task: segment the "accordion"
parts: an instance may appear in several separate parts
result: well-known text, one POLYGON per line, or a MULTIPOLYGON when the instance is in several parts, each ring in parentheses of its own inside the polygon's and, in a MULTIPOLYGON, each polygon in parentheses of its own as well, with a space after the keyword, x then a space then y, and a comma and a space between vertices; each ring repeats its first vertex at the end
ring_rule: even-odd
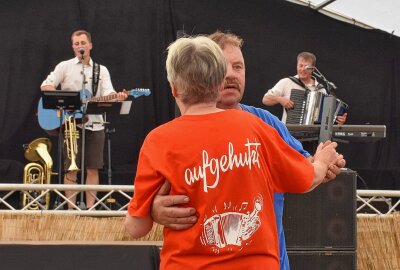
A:
MULTIPOLYGON (((307 125, 320 124, 321 122, 323 110, 324 100, 327 95, 320 92, 314 91, 306 91, 292 88, 290 98, 294 103, 294 108, 287 111, 287 115, 286 124, 292 124, 307 125)), ((336 106, 334 114, 334 120, 337 116, 342 115, 347 111, 348 105, 339 99, 336 98, 336 106)))
MULTIPOLYGON (((218 248, 224 248, 228 246, 233 247, 231 246, 243 247, 245 244, 261 226, 261 221, 259 214, 263 207, 263 199, 261 195, 257 195, 254 201, 254 208, 252 212, 243 213, 239 212, 235 212, 236 208, 224 213, 216 214, 204 221, 204 228, 200 239, 203 245, 209 245, 218 248)), ((243 203, 244 209, 247 209, 247 203, 243 203)), ((241 206, 239 210, 243 210, 241 206)))

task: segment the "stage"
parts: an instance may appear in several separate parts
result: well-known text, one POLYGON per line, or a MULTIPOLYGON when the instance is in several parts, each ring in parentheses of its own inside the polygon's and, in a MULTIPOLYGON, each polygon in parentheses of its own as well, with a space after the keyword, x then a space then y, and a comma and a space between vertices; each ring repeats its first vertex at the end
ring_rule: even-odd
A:
MULTIPOLYGON (((75 186, 78 193, 93 188, 105 193, 99 198, 98 207, 103 210, 88 209, 84 210, 77 207, 74 211, 58 210, 26 210, 15 208, 6 201, 14 193, 20 193, 26 190, 32 190, 32 187, 21 184, 0 185, 2 206, 11 205, 11 209, 0 210, 0 258, 3 263, 2 269, 25 269, 31 267, 39 269, 107 269, 121 267, 129 267, 129 269, 158 269, 159 251, 163 244, 163 227, 155 224, 149 234, 138 240, 133 239, 126 233, 123 222, 126 211, 126 202, 120 202, 120 208, 107 206, 106 201, 110 194, 119 195, 121 200, 129 201, 134 186, 75 186)), ((321 265, 322 269, 329 269, 334 266, 343 265, 342 270, 353 269, 400 269, 400 226, 400 215, 396 210, 399 203, 376 205, 388 198, 400 198, 400 191, 356 190, 349 187, 349 176, 344 174, 340 178, 308 194, 298 196, 306 204, 309 197, 320 206, 319 213, 333 213, 332 219, 325 216, 315 217, 313 222, 321 222, 321 235, 314 240, 322 242, 322 247, 312 248, 306 246, 310 244, 300 239, 296 248, 291 247, 291 226, 285 227, 289 257, 295 270, 310 269, 308 265, 321 265), (323 241, 331 239, 340 240, 337 247, 329 247, 323 241), (338 222, 338 218, 343 218, 346 222, 350 222, 346 215, 354 215, 354 225, 338 222), (350 234, 350 238, 344 238, 343 234, 350 234), (343 211, 347 211, 344 216, 340 216, 343 211)), ((56 190, 71 189, 68 185, 40 185, 39 189, 50 190, 56 194, 56 190)), ((290 213, 290 196, 286 196, 285 212, 290 213)), ((299 224, 304 220, 308 212, 317 212, 308 207, 307 212, 303 209, 303 218, 299 220, 299 224)), ((316 235, 314 230, 313 236, 305 238, 310 239, 316 235)), ((301 224, 296 230, 301 230, 301 224)), ((311 233, 306 230, 304 234, 311 233)))
POLYGON ((1 269, 8 270, 47 269, 68 270, 72 269, 93 270, 125 269, 138 270, 155 270, 159 269, 159 253, 161 242, 149 241, 99 241, 95 242, 79 241, 28 241, 6 242, 2 241, 0 245, 0 251, 1 269))

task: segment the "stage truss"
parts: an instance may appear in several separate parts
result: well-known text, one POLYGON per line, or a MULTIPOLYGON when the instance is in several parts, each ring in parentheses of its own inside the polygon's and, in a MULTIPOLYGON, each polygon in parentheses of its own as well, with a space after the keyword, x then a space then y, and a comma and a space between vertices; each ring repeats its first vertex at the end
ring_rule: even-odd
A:
POLYGON ((132 197, 134 189, 134 185, 77 185, 55 184, 0 184, 0 213, 4 212, 8 213, 33 214, 41 213, 64 214, 94 216, 125 216, 129 202, 132 197), (83 194, 88 191, 97 191, 96 203, 90 209, 82 208, 83 194), (23 208, 20 201, 17 206, 10 201, 15 199, 15 193, 21 197, 25 194, 30 200, 23 208), (52 202, 48 210, 46 210, 45 198, 48 193, 52 198, 52 202), (66 197, 64 193, 65 190, 74 192, 70 197, 66 197), (72 210, 65 210, 68 203, 73 205, 72 210), (71 198, 76 196, 76 203, 71 202, 71 198), (37 210, 30 209, 35 205, 37 210))
POLYGON ((357 201, 359 205, 357 207, 357 216, 370 215, 389 215, 395 213, 400 204, 400 191, 394 190, 357 190, 357 201), (395 202, 393 205, 393 201, 395 202))
MULTIPOLYGON (((55 184, 0 184, 0 212, 32 214, 41 213, 64 214, 96 216, 123 216, 126 214, 128 205, 134 191, 134 185, 77 185, 55 184), (97 191, 97 196, 95 205, 89 209, 83 208, 81 203, 83 194, 88 191, 97 191), (22 197, 23 193, 30 198, 30 202, 23 207, 19 204, 18 208, 10 202, 11 198, 15 198, 15 193, 22 197), (52 204, 48 211, 43 203, 46 194, 50 194, 52 198, 52 204), (73 210, 65 210, 67 203, 72 203, 70 199, 75 195, 77 198, 77 203, 73 204, 73 210), (73 195, 69 198, 65 196, 64 191, 73 191, 73 195), (35 204, 38 206, 39 210, 30 210, 31 206, 35 204), (33 191, 39 196, 32 197, 33 191)), ((368 215, 388 215, 394 213, 400 204, 400 191, 386 190, 357 190, 357 216, 368 215), (392 203, 394 198, 395 203, 392 203)))

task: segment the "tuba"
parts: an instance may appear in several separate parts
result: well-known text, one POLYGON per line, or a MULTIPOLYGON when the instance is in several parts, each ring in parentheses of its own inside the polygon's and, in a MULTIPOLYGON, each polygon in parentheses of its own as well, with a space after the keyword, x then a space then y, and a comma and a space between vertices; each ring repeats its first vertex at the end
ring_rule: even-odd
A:
MULTIPOLYGON (((23 184, 51 184, 51 176, 56 173, 52 172, 53 161, 49 153, 51 150, 51 141, 47 138, 38 138, 25 147, 24 157, 32 163, 28 163, 24 168, 23 184)), ((22 194, 22 206, 24 207, 29 204, 28 210, 36 210, 45 208, 46 210, 49 209, 50 203, 50 193, 45 191, 39 191, 29 190, 28 192, 22 194), (38 196, 43 196, 40 200, 33 202, 38 196)))
POLYGON ((72 161, 68 169, 68 171, 79 171, 79 169, 76 163, 76 157, 78 153, 78 147, 77 140, 79 137, 79 133, 77 129, 76 128, 76 121, 73 115, 66 115, 65 118, 65 133, 64 131, 65 136, 64 140, 65 142, 67 154, 68 158, 72 161))

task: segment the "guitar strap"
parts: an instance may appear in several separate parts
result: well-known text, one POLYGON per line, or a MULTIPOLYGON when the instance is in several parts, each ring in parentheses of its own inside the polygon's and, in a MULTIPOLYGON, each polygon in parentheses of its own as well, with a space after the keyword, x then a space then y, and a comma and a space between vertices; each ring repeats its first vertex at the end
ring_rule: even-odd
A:
POLYGON ((93 62, 93 66, 92 83, 92 96, 95 97, 97 93, 99 80, 100 69, 100 65, 97 63, 93 62))

